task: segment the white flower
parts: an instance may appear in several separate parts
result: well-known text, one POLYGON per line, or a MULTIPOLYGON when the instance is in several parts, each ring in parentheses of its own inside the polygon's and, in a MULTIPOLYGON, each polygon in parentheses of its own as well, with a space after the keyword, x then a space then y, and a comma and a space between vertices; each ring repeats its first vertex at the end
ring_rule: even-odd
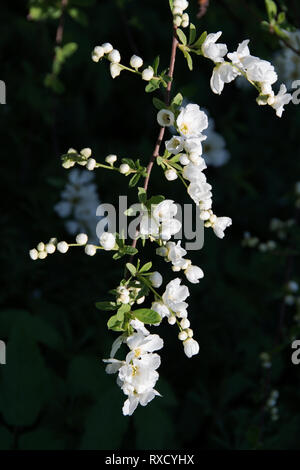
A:
POLYGON ((210 59, 216 63, 219 63, 224 61, 223 57, 225 56, 228 50, 226 44, 216 44, 216 42, 220 37, 222 34, 221 30, 220 31, 216 33, 212 33, 208 34, 205 40, 202 45, 202 52, 204 56, 205 57, 210 59))
POLYGON ((285 84, 281 84, 280 89, 278 94, 271 98, 271 101, 268 100, 268 104, 270 104, 272 108, 276 109, 276 116, 281 117, 284 110, 284 105, 288 104, 292 99, 292 95, 288 93, 286 93, 287 91, 285 84))
POLYGON ((115 63, 119 63, 121 59, 121 57, 119 51, 117 49, 113 49, 108 55, 108 58, 110 62, 115 63))
POLYGON ((193 138, 188 138, 184 143, 184 148, 187 153, 189 158, 192 162, 197 164, 201 162, 202 161, 198 159, 202 154, 203 151, 202 146, 202 141, 206 139, 206 135, 201 135, 201 137, 193 138))
POLYGON ((234 64, 238 66, 243 69, 243 59, 244 59, 250 55, 250 51, 248 45, 249 44, 249 40, 247 39, 238 45, 237 51, 236 51, 232 53, 228 53, 227 56, 232 62, 234 64))
POLYGON ((38 258, 41 259, 45 259, 47 256, 47 252, 45 251, 39 251, 38 254, 38 258))
POLYGON ((152 302, 151 309, 157 312, 161 317, 161 318, 168 317, 170 316, 170 312, 168 308, 163 302, 159 301, 152 302))
POLYGON ((220 95, 223 90, 225 83, 229 83, 235 79, 240 73, 240 72, 233 67, 230 63, 224 61, 224 63, 216 65, 213 70, 213 73, 210 81, 210 85, 213 92, 220 95))
POLYGON ((169 169, 164 172, 164 174, 165 176, 168 181, 173 181, 177 179, 178 177, 176 170, 172 169, 169 169))
POLYGON ((115 238, 114 234, 113 234, 109 232, 105 232, 101 235, 100 239, 100 243, 103 248, 107 251, 108 251, 112 250, 115 246, 116 242, 116 238, 115 238))
POLYGON ((157 121, 160 126, 165 127, 173 126, 174 122, 174 113, 171 111, 166 109, 162 109, 158 112, 157 117, 157 121))
POLYGON ((188 304, 184 300, 189 296, 189 292, 188 288, 184 285, 180 285, 182 281, 178 278, 174 279, 167 284, 166 289, 162 297, 163 302, 175 313, 182 318, 187 317, 187 310, 188 304))
POLYGON ((88 238, 87 234, 83 233, 76 235, 76 243, 80 245, 85 245, 87 243, 88 239, 88 238))
POLYGON ((38 251, 35 249, 31 249, 29 252, 29 254, 32 260, 37 260, 38 258, 38 251))
POLYGON ((211 185, 205 182, 200 182, 198 179, 198 182, 194 182, 189 185, 188 189, 188 193, 195 203, 198 204, 203 201, 210 200, 212 196, 211 189, 211 185))
POLYGON ((180 109, 180 112, 177 118, 176 122, 179 133, 183 136, 187 138, 196 137, 201 136, 202 131, 207 128, 208 124, 208 119, 204 111, 201 111, 199 106, 196 104, 188 104, 188 105, 180 109))
POLYGON ((153 286, 153 287, 158 288, 160 287, 163 281, 163 279, 160 273, 156 271, 149 276, 150 283, 151 282, 153 286))
POLYGON ((142 58, 136 55, 133 55, 130 60, 130 63, 131 67, 135 68, 136 69, 140 68, 143 64, 143 62, 142 58))
POLYGON ((93 51, 92 53, 92 57, 93 61, 97 62, 103 57, 105 52, 103 47, 101 46, 96 46, 93 51))
POLYGON ((87 160, 90 156, 91 158, 92 152, 91 148, 85 148, 81 150, 80 153, 83 157, 84 156, 87 160))
POLYGON ((243 61, 247 76, 248 80, 261 83, 265 82, 266 84, 271 85, 277 81, 277 75, 271 63, 267 61, 254 56, 247 56, 243 61))
POLYGON ((156 396, 162 396, 156 390, 152 389, 140 394, 130 395, 126 401, 125 401, 122 409, 124 417, 128 415, 131 416, 139 404, 143 405, 141 406, 145 406, 156 396))
POLYGON ((122 69, 120 65, 117 63, 111 63, 110 66, 110 72, 113 79, 120 75, 122 69))
POLYGON ((184 138, 180 136, 173 136, 171 139, 165 142, 166 148, 170 153, 176 154, 182 151, 183 150, 184 142, 184 138))
POLYGON ((97 250, 96 251, 96 246, 91 244, 87 244, 85 247, 85 253, 90 256, 94 256, 95 255, 97 250))
POLYGON ((66 253, 68 251, 69 247, 69 245, 64 241, 62 241, 57 244, 57 250, 62 253, 66 253))
POLYGON ((193 163, 189 163, 188 165, 184 167, 183 172, 183 177, 192 183, 194 183, 198 182, 202 183, 206 182, 206 177, 204 173, 203 174, 203 170, 207 168, 205 162, 203 158, 201 158, 201 160, 198 165, 194 165, 193 163))
POLYGON ((213 225, 212 225, 214 232, 218 238, 224 238, 224 232, 226 228, 232 225, 232 219, 228 217, 217 217, 217 218, 213 225))
POLYGON ((132 353, 128 353, 126 360, 127 361, 133 357, 137 358, 147 353, 151 353, 162 348, 164 343, 162 339, 156 334, 145 335, 140 331, 137 332, 127 338, 126 342, 132 353))
POLYGON ((130 325, 138 332, 142 333, 145 336, 147 336, 151 333, 145 328, 144 323, 137 319, 134 319, 130 321, 130 325))
POLYGON ((154 217, 160 222, 174 217, 177 213, 178 208, 177 207, 173 200, 166 199, 159 203, 159 204, 155 205, 152 212, 154 217))
POLYGON ((180 270, 184 266, 186 262, 187 261, 182 258, 187 254, 186 250, 181 247, 181 241, 178 241, 177 244, 174 242, 168 242, 166 245, 168 251, 166 256, 168 261, 171 261, 173 266, 178 267, 180 270))
POLYGON ((153 77, 154 76, 154 72, 152 68, 152 67, 148 66, 150 67, 147 67, 147 68, 143 70, 142 75, 142 79, 146 81, 150 81, 153 77))
POLYGON ((195 355, 199 353, 199 345, 197 341, 191 338, 187 338, 183 343, 184 347, 184 352, 188 358, 190 358, 195 355))
POLYGON ((199 279, 200 279, 204 277, 204 274, 201 268, 197 266, 191 265, 184 271, 184 272, 188 280, 192 283, 199 283, 199 279))
POLYGON ((94 169, 96 165, 96 160, 92 158, 89 158, 86 165, 87 170, 91 171, 94 170, 94 169))
POLYGON ((183 318, 180 322, 180 326, 184 329, 189 328, 190 324, 190 322, 187 318, 183 318))
POLYGON ((188 335, 186 331, 180 331, 178 335, 179 340, 183 341, 187 339, 188 337, 188 335))
POLYGON ((169 240, 170 238, 181 230, 182 225, 180 221, 174 218, 173 219, 169 219, 163 220, 160 226, 160 238, 163 240, 169 240))
POLYGON ((158 236, 159 234, 159 224, 155 219, 155 218, 151 216, 147 213, 142 216, 140 224, 140 233, 143 235, 147 235, 158 236))
POLYGON ((109 43, 103 43, 101 47, 103 48, 105 53, 107 54, 111 52, 113 50, 113 46, 109 43))
POLYGON ((130 170, 130 168, 128 164, 124 163, 120 165, 119 170, 121 174, 127 174, 130 170))

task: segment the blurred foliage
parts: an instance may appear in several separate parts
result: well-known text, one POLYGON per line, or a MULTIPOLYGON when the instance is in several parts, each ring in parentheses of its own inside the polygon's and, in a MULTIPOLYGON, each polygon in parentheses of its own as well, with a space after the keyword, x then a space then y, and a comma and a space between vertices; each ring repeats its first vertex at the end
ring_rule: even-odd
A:
MULTIPOLYGON (((166 347, 162 351, 161 378, 157 387, 163 395, 145 408, 140 407, 132 418, 122 417, 121 408, 124 397, 112 377, 106 375, 100 358, 108 356, 115 333, 106 331, 107 315, 94 308, 95 301, 106 298, 107 291, 116 286, 125 264, 112 260, 109 253, 89 258, 80 251, 52 256, 41 262, 31 262, 27 251, 38 242, 53 236, 69 240, 62 221, 52 209, 68 176, 58 157, 70 147, 90 147, 99 161, 110 153, 147 162, 157 134, 156 112, 141 80, 124 72, 113 82, 106 64, 96 64, 89 60, 93 46, 108 41, 119 48, 125 61, 138 52, 148 65, 160 53, 162 67, 167 66, 171 37, 171 19, 167 0, 134 0, 70 1, 65 13, 63 39, 58 52, 62 58, 71 55, 59 71, 64 88, 59 96, 43 84, 51 68, 61 7, 59 0, 1 3, 1 78, 7 84, 7 104, 0 107, 2 162, 2 200, 5 206, 1 218, 1 285, 0 338, 7 342, 7 364, 0 367, 0 449, 256 449, 299 449, 299 370, 290 361, 289 329, 294 327, 292 308, 287 311, 284 327, 286 347, 272 358, 271 386, 279 391, 279 420, 273 423, 267 413, 262 421, 262 408, 267 397, 264 384, 266 371, 261 367, 259 353, 272 349, 277 328, 285 274, 286 256, 241 248, 242 233, 247 229, 265 240, 270 239, 269 220, 275 216, 284 220, 293 217, 293 187, 299 176, 299 137, 300 115, 298 107, 291 105, 279 120, 272 109, 259 108, 255 102, 255 91, 238 89, 233 85, 227 85, 221 97, 212 94, 209 87, 211 64, 199 58, 194 58, 194 72, 190 73, 182 54, 178 54, 175 71, 174 90, 209 110, 218 130, 225 138, 232 157, 226 166, 208 170, 207 175, 213 186, 216 212, 231 216, 234 224, 222 242, 207 232, 204 250, 191 253, 194 262, 205 270, 205 277, 200 284, 190 287, 190 315, 195 335, 201 346, 200 355, 190 360, 185 357, 175 331, 167 325, 161 328, 166 347)), ((263 1, 211 0, 207 14, 200 21, 196 18, 197 2, 191 0, 191 18, 199 32, 223 30, 224 40, 232 51, 242 39, 251 38, 251 53, 270 60, 279 46, 278 39, 261 28, 260 22, 267 18, 263 1)), ((108 176, 100 170, 95 173, 102 202, 117 203, 119 194, 128 194, 130 202, 136 202, 136 189, 127 189, 127 180, 117 174, 108 176)), ((189 201, 179 182, 168 183, 156 166, 150 184, 150 195, 164 193, 176 200, 189 201)), ((287 16, 291 24, 300 27, 299 2, 290 2, 287 16)), ((173 278, 168 265, 156 258, 156 268, 168 279, 173 278)), ((300 230, 294 227, 292 245, 299 247, 300 230)), ((145 248, 142 261, 150 259, 145 248)), ((292 278, 297 280, 296 261, 292 278)))

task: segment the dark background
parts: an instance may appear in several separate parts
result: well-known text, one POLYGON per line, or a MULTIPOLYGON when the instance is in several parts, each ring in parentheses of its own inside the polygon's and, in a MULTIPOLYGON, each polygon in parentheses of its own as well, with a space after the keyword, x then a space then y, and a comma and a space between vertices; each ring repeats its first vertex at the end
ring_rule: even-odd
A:
MULTIPOLYGON (((208 86, 213 63, 196 56, 193 74, 189 72, 182 54, 178 53, 175 70, 174 90, 209 110, 218 131, 225 137, 231 158, 225 166, 215 169, 211 167, 205 172, 214 189, 214 207, 217 214, 233 217, 233 224, 222 241, 206 230, 204 250, 191 253, 192 260, 206 272, 199 285, 190 285, 189 315, 201 353, 190 360, 184 355, 176 330, 166 324, 160 330, 165 343, 157 388, 163 395, 144 408, 140 407, 131 418, 123 417, 121 410, 124 397, 113 376, 106 376, 101 359, 107 357, 116 334, 106 331, 107 315, 94 309, 94 301, 107 299, 107 291, 117 285, 123 274, 124 261, 112 261, 110 252, 89 258, 81 250, 50 256, 44 261, 33 262, 28 255, 29 249, 53 236, 71 241, 53 207, 58 202, 68 174, 61 166, 60 155, 70 147, 90 147, 99 162, 109 153, 141 160, 146 164, 152 151, 157 133, 156 112, 152 104, 152 95, 144 92, 144 82, 125 72, 113 81, 106 63, 94 64, 89 57, 94 46, 108 41, 121 51, 122 63, 127 63, 134 52, 140 54, 148 65, 160 53, 162 64, 168 65, 172 24, 167 0, 105 0, 92 2, 72 1, 86 16, 86 25, 65 16, 63 43, 78 42, 78 51, 64 64, 60 77, 66 90, 58 95, 44 85, 45 75, 51 70, 58 20, 31 21, 27 18, 29 7, 27 2, 1 2, 1 77, 7 85, 7 104, 0 107, 1 177, 1 288, 0 339, 7 341, 7 365, 0 366, 0 449, 292 449, 299 448, 299 367, 291 364, 291 335, 297 338, 293 307, 284 308, 284 320, 270 374, 261 367, 260 352, 273 350, 278 330, 286 277, 297 280, 297 258, 284 256, 291 245, 296 254, 299 246, 299 227, 294 227, 288 239, 280 243, 279 253, 263 253, 240 246, 244 231, 248 230, 264 241, 275 237, 268 229, 271 217, 286 219, 294 216, 294 184, 299 179, 299 107, 290 104, 280 120, 271 108, 256 106, 256 90, 244 91, 232 84, 226 86, 221 97, 214 95, 208 86), (279 391, 279 421, 273 422, 263 408, 272 388, 279 391), (287 262, 293 267, 287 274, 287 262)), ((263 1, 212 0, 206 16, 200 20, 196 19, 197 1, 190 0, 190 15, 199 32, 223 30, 223 40, 232 51, 242 39, 250 38, 251 53, 270 61, 280 47, 277 39, 261 29, 260 21, 267 18, 263 1)), ((101 201, 116 203, 120 194, 129 194, 129 201, 136 202, 136 190, 127 188, 128 180, 120 175, 98 170, 96 175, 101 201)), ((180 202, 189 201, 179 181, 168 183, 158 169, 154 168, 149 188, 150 194, 163 194, 180 202)), ((291 23, 300 27, 300 9, 297 2, 287 2, 291 23)), ((173 277, 169 266, 156 257, 155 266, 167 281, 173 277)), ((151 252, 142 251, 143 262, 152 258, 151 252)))

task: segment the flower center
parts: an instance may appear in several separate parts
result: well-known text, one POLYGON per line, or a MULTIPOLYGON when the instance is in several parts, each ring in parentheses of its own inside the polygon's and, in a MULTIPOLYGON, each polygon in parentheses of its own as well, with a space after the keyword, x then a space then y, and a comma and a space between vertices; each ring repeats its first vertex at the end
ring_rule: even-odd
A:
POLYGON ((181 131, 185 136, 188 132, 188 125, 184 123, 183 123, 180 128, 181 131))

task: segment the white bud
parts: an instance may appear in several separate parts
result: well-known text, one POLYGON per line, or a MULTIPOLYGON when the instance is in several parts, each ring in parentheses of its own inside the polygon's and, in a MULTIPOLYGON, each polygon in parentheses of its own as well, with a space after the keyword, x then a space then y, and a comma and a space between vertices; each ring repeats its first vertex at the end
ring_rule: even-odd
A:
POLYGON ((190 162, 190 161, 187 155, 186 154, 182 154, 180 157, 180 163, 185 166, 186 164, 187 166, 190 162))
POLYGON ((178 27, 180 26, 182 22, 182 18, 181 15, 175 15, 173 21, 174 25, 178 27))
POLYGON ((184 341, 183 346, 184 344, 184 351, 187 357, 189 357, 189 358, 199 353, 199 345, 197 341, 196 341, 192 338, 188 338, 188 339, 184 341))
POLYGON ((40 251, 38 254, 38 258, 41 259, 45 259, 47 256, 47 252, 45 251, 40 251))
POLYGON ((153 286, 153 287, 158 288, 162 285, 163 279, 160 273, 156 271, 149 276, 150 283, 151 282, 153 286))
POLYGON ((101 235, 100 239, 100 243, 103 248, 107 251, 108 251, 112 250, 115 246, 116 242, 115 236, 111 233, 109 232, 105 232, 101 235))
POLYGON ((186 331, 180 331, 178 335, 179 340, 184 341, 188 338, 188 335, 186 331))
POLYGON ((103 43, 101 47, 103 48, 105 53, 107 54, 111 52, 113 50, 113 46, 109 43, 103 43))
POLYGON ((121 164, 119 168, 120 173, 123 174, 127 174, 130 170, 130 168, 128 164, 124 163, 125 164, 121 164))
POLYGON ((181 26, 184 28, 188 27, 189 23, 189 15, 186 13, 185 12, 182 16, 182 21, 181 26))
POLYGON ((140 298, 136 300, 136 302, 138 305, 142 304, 145 300, 145 296, 141 297, 140 298))
POLYGON ((85 148, 81 150, 80 153, 80 154, 86 158, 89 158, 91 156, 92 152, 93 151, 89 148, 85 148))
POLYGON ((111 155, 106 156, 105 160, 108 164, 112 165, 116 162, 117 158, 117 156, 113 154, 109 154, 111 155))
POLYGON ((119 298, 119 301, 124 304, 126 304, 130 303, 130 298, 128 294, 124 293, 125 294, 121 294, 119 298))
POLYGON ((176 322, 176 317, 174 315, 170 315, 172 316, 168 317, 168 322, 170 325, 174 325, 176 322))
POLYGON ((62 241, 57 244, 57 250, 62 253, 66 253, 67 252, 69 248, 68 244, 64 241, 62 241))
POLYGON ((111 63, 110 66, 110 72, 113 79, 120 75, 122 69, 120 65, 116 63, 111 63))
POLYGON ((86 165, 87 170, 91 171, 94 170, 94 169, 96 165, 96 160, 92 158, 89 158, 86 165))
POLYGON ((135 68, 136 69, 140 68, 143 64, 143 62, 142 58, 136 55, 133 55, 130 60, 130 63, 131 67, 135 68))
POLYGON ((45 249, 45 244, 42 242, 40 242, 37 246, 37 250, 40 251, 44 251, 45 249))
POLYGON ((183 318, 180 323, 181 327, 184 329, 185 329, 189 328, 190 324, 190 322, 187 318, 183 318))
POLYGON ((105 52, 103 47, 101 46, 96 46, 93 51, 93 52, 98 58, 98 60, 104 56, 105 52))
POLYGON ((193 337, 193 330, 191 328, 187 328, 186 331, 188 335, 189 338, 193 337))
POLYGON ((87 234, 83 233, 81 233, 76 236, 76 243, 80 245, 85 245, 87 243, 88 239, 88 238, 87 234))
POLYGON ((168 252, 168 250, 166 246, 162 246, 156 249, 156 254, 163 257, 167 256, 168 252))
POLYGON ((29 252, 29 254, 32 260, 37 260, 38 258, 38 251, 35 249, 31 249, 29 252))
POLYGON ((45 248, 47 253, 49 254, 53 254, 55 252, 56 248, 56 247, 53 243, 50 243, 46 244, 45 248))
POLYGON ((183 12, 182 8, 178 6, 177 6, 173 8, 172 12, 175 17, 175 15, 179 15, 181 16, 183 12))
POLYGON ((111 61, 113 63, 119 63, 121 59, 121 57, 119 51, 117 49, 114 49, 109 53, 108 57, 109 61, 111 61))
POLYGON ((85 247, 85 253, 90 256, 94 256, 95 255, 97 250, 96 251, 96 246, 91 244, 87 244, 85 247))
POLYGON ((164 174, 167 180, 170 181, 176 180, 178 177, 177 172, 173 169, 169 169, 167 170, 166 170, 164 174))
POLYGON ((147 68, 143 70, 142 75, 142 79, 146 81, 150 81, 153 77, 154 76, 154 72, 152 68, 153 67, 147 67, 147 68))

